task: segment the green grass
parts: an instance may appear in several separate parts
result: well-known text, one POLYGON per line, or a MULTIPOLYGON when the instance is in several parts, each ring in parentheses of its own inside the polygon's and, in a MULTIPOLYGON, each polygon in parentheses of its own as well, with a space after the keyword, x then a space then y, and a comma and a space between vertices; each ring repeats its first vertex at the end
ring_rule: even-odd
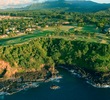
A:
MULTIPOLYGON (((72 28, 74 28, 74 26, 64 25, 60 26, 59 25, 59 29, 63 31, 67 31, 71 29, 72 28)), ((48 28, 43 28, 44 32, 46 30, 53 31, 57 28, 55 27, 46 27, 48 28)))
POLYGON ((0 39, 0 46, 12 45, 17 44, 23 43, 28 41, 32 39, 34 39, 38 37, 46 36, 46 34, 52 34, 48 31, 41 32, 39 31, 35 31, 34 33, 30 34, 28 34, 20 36, 9 38, 0 39))
MULTIPOLYGON (((106 43, 110 43, 110 36, 106 36, 105 34, 99 34, 97 33, 95 37, 92 36, 88 37, 87 35, 81 34, 76 34, 72 33, 72 35, 64 36, 51 36, 53 28, 52 27, 48 27, 50 28, 44 29, 41 31, 39 31, 37 30, 32 33, 23 35, 22 36, 18 36, 10 38, 8 38, 0 39, 0 46, 3 46, 12 45, 26 43, 31 40, 39 37, 48 37, 50 34, 51 38, 61 38, 73 40, 73 39, 75 40, 86 41, 91 42, 106 43)), ((92 30, 92 33, 94 29, 92 29, 96 27, 94 26, 86 26, 82 29, 84 30, 84 28, 86 32, 87 30, 91 32, 92 30)), ((62 26, 61 28, 66 31, 68 30, 72 30, 70 29, 74 30, 73 29, 72 26, 62 26)))
MULTIPOLYGON (((75 30, 86 32, 95 33, 100 33, 100 29, 96 29, 98 28, 94 25, 86 25, 83 27, 75 26, 67 25, 63 25, 59 27, 61 29, 59 30, 67 31, 72 30, 70 29, 75 30)), ((46 30, 54 31, 55 29, 55 27, 46 27, 48 28, 43 28, 44 32, 46 30)))
POLYGON ((82 31, 94 33, 99 33, 101 31, 98 29, 97 28, 95 25, 85 25, 82 29, 82 31))

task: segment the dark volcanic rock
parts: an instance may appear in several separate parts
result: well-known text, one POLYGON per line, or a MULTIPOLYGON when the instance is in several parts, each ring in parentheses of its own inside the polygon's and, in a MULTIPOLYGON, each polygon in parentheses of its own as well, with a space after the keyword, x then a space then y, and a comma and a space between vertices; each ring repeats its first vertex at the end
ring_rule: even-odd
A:
POLYGON ((63 68, 66 69, 71 72, 75 75, 81 78, 87 79, 85 80, 89 82, 87 83, 89 83, 94 86, 97 87, 103 88, 108 87, 110 87, 110 72, 106 73, 100 73, 102 72, 98 73, 100 72, 95 72, 87 70, 82 69, 81 67, 73 66, 67 65, 69 66, 65 65, 64 65, 59 66, 63 68))
POLYGON ((33 86, 33 82, 39 82, 44 81, 52 77, 52 72, 48 69, 45 68, 45 67, 40 70, 42 71, 36 71, 32 72, 34 71, 30 72, 32 71, 28 72, 16 73, 14 78, 13 78, 6 80, 1 79, 0 82, 0 92, 3 91, 1 92, 6 92, 12 94, 27 88, 34 87, 38 86, 34 84, 33 86))

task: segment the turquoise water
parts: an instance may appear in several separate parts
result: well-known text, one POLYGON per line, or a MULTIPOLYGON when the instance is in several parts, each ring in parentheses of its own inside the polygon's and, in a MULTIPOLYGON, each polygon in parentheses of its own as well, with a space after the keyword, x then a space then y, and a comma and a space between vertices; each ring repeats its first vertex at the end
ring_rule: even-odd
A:
POLYGON ((25 90, 10 96, 0 96, 0 100, 110 100, 110 89, 108 88, 97 88, 93 87, 85 82, 86 81, 82 79, 72 75, 71 73, 64 69, 59 69, 60 73, 63 77, 60 81, 54 82, 43 83, 39 85, 39 87, 31 89, 25 90), (55 90, 51 90, 50 87, 52 84, 56 84, 56 85, 60 86, 60 89, 55 90))

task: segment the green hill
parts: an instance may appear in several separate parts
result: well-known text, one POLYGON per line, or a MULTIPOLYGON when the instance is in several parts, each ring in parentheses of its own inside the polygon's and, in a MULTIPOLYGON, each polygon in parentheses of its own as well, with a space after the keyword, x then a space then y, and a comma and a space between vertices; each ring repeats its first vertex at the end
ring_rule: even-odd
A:
POLYGON ((96 12, 101 10, 105 10, 109 8, 110 8, 110 4, 100 4, 95 2, 89 1, 80 0, 76 1, 77 0, 73 1, 49 1, 42 3, 36 3, 26 7, 20 9, 23 10, 29 10, 44 9, 52 9, 61 8, 59 9, 63 8, 64 9, 65 7, 66 11, 70 11, 74 12, 72 11, 79 12, 96 12))

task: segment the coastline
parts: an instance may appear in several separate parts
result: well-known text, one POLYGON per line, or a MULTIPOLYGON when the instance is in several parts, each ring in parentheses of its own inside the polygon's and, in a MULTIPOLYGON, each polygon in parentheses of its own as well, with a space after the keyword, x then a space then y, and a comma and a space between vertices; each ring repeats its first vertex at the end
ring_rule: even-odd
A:
POLYGON ((87 83, 91 85, 96 88, 110 88, 110 74, 108 74, 108 76, 103 77, 103 74, 101 73, 91 73, 80 68, 81 67, 72 66, 68 65, 70 66, 64 65, 58 65, 60 66, 56 66, 62 68, 68 71, 75 76, 79 78, 81 78, 85 80, 86 82, 87 83))
POLYGON ((41 82, 47 82, 55 80, 62 78, 62 77, 58 75, 58 71, 57 68, 62 68, 68 71, 75 76, 81 78, 83 78, 86 82, 87 83, 91 85, 96 88, 110 88, 110 79, 106 77, 108 77, 109 76, 103 77, 102 78, 102 73, 95 73, 93 74, 86 71, 80 68, 81 67, 62 65, 58 65, 60 66, 56 66, 55 73, 57 74, 53 75, 52 74, 52 70, 47 69, 43 68, 41 71, 29 72, 17 73, 15 74, 15 78, 11 79, 5 80, 0 81, 0 95, 11 95, 21 91, 24 90, 32 88, 34 88, 38 87, 41 82))
MULTIPOLYGON (((51 69, 51 68, 50 66, 47 70, 44 66, 40 71, 36 71, 32 72, 34 71, 28 72, 16 73, 14 76, 14 78, 5 79, 1 79, 0 82, 0 95, 11 95, 21 91, 24 90, 32 88, 34 88, 38 87, 41 82, 45 82, 51 80, 52 76, 52 72, 53 73, 51 69)), ((58 72, 56 69, 55 69, 54 74, 55 72, 57 76, 58 72)))

